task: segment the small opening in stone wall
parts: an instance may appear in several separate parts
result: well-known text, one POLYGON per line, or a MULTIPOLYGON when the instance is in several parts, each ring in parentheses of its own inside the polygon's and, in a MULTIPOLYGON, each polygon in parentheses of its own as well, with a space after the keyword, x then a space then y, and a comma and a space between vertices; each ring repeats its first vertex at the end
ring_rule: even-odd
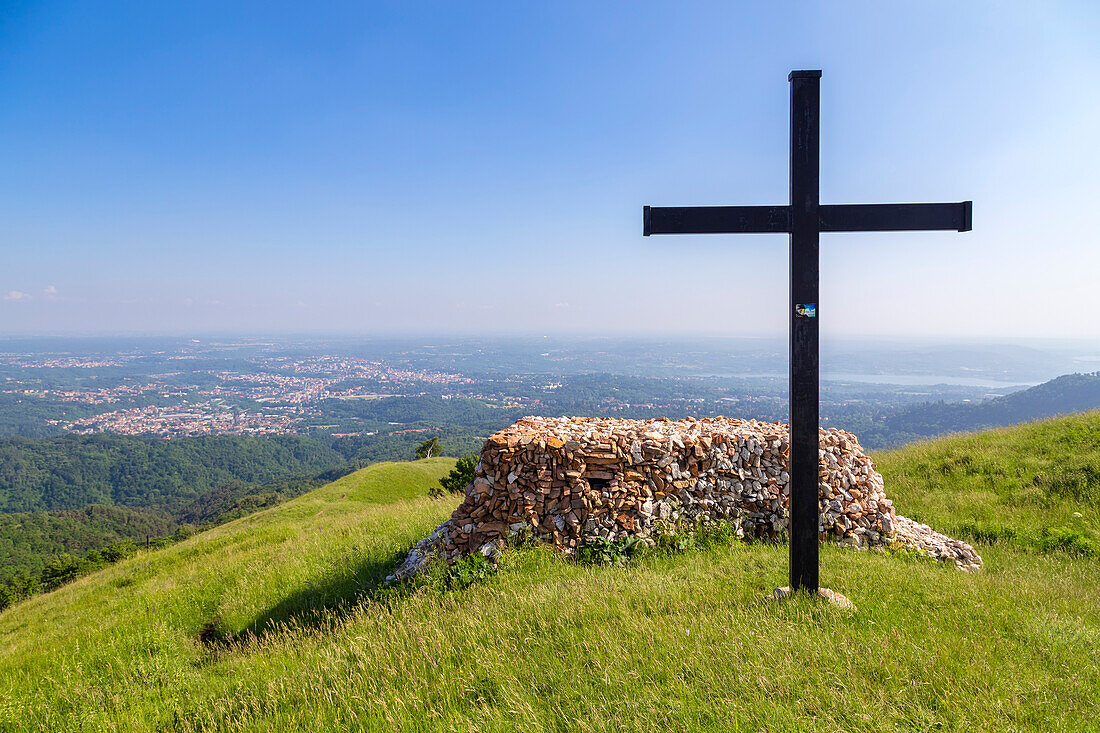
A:
POLYGON ((587 481, 591 489, 602 492, 608 490, 611 483, 609 479, 595 478, 586 478, 587 481))

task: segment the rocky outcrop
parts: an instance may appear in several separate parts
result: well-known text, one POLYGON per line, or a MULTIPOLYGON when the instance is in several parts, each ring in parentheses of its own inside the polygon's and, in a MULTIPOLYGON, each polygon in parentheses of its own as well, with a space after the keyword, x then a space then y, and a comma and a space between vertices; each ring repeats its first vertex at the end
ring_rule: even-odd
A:
MULTIPOLYGON (((436 553, 450 561, 476 551, 490 557, 510 539, 522 535, 551 544, 568 555, 587 543, 635 537, 651 545, 659 535, 696 531, 727 522, 742 539, 777 538, 786 532, 789 504, 789 439, 787 425, 724 418, 650 421, 585 418, 526 418, 492 435, 483 447, 473 480, 460 507, 427 538, 416 545, 391 579, 413 575, 436 553)), ((881 477, 853 434, 834 429, 820 430, 820 539, 854 547, 900 545, 970 570, 979 567, 982 561, 973 548, 896 514, 881 477)))

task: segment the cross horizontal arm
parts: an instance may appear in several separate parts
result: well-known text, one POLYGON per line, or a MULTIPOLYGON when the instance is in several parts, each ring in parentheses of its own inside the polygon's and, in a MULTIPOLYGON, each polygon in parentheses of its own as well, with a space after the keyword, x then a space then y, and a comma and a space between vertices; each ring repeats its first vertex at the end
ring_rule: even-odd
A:
MULTIPOLYGON (((819 205, 819 228, 820 232, 872 231, 956 230, 962 232, 971 230, 972 201, 954 203, 880 204, 857 204, 819 205)), ((754 233, 786 233, 791 231, 791 214, 789 206, 646 207, 643 216, 643 232, 645 236, 656 234, 754 233)))
POLYGON ((962 232, 971 230, 971 219, 972 201, 954 203, 886 204, 860 204, 820 205, 819 210, 820 232, 854 231, 956 230, 962 232))
POLYGON ((656 207, 644 206, 643 231, 645 236, 656 234, 737 233, 785 233, 790 231, 790 211, 788 206, 725 206, 703 207, 656 207))

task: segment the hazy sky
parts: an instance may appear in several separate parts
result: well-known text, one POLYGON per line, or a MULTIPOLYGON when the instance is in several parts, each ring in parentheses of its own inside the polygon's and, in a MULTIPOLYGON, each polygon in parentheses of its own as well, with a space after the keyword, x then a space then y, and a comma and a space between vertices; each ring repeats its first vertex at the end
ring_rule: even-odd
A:
POLYGON ((787 239, 785 235, 641 237, 641 205, 787 203, 788 70, 822 68, 822 202, 974 201, 973 233, 823 234, 821 324, 824 335, 1100 337, 1098 214, 1100 210, 1100 5, 1094 2, 575 2, 124 3, 7 1, 0 23, 0 334, 249 331, 675 332, 738 335, 786 333, 787 239))

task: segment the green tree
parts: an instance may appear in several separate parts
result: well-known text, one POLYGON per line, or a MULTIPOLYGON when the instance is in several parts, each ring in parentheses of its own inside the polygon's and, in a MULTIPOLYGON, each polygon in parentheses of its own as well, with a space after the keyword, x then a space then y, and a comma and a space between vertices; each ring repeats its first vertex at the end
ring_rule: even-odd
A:
POLYGON ((433 437, 419 445, 416 450, 415 455, 417 460, 440 455, 441 451, 441 446, 437 437, 433 437))
POLYGON ((49 560, 41 573, 42 585, 47 591, 55 589, 66 583, 76 579, 81 573, 81 564, 79 559, 67 553, 60 553, 49 560))
POLYGON ((101 550, 101 555, 104 561, 108 563, 114 563, 126 558, 136 553, 137 549, 132 539, 126 539, 109 545, 101 550))
POLYGON ((24 569, 20 569, 8 583, 8 588, 11 590, 13 602, 23 599, 41 592, 41 584, 38 577, 24 569))
POLYGON ((461 494, 465 492, 467 488, 474 480, 476 466, 478 462, 478 456, 470 453, 458 459, 454 469, 446 476, 438 480, 441 488, 435 489, 430 493, 435 496, 441 496, 446 493, 461 494))

